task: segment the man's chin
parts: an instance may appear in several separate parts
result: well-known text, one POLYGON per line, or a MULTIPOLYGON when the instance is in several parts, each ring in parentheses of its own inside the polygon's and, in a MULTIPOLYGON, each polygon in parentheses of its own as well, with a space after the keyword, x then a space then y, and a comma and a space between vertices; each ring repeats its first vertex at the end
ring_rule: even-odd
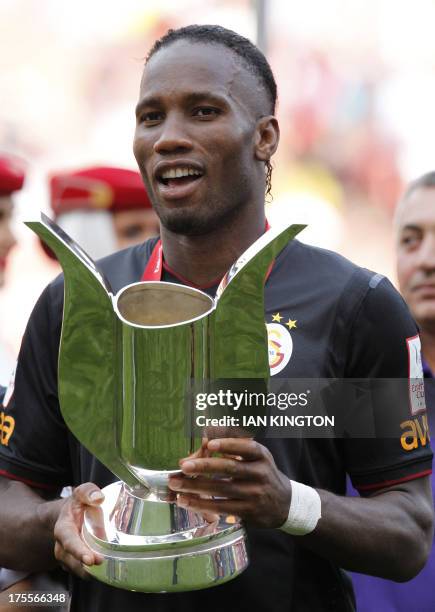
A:
POLYGON ((412 310, 412 314, 418 325, 422 328, 435 333, 435 302, 431 301, 430 303, 420 304, 416 305, 412 310))
POLYGON ((198 236, 205 235, 214 231, 223 221, 229 214, 222 211, 215 210, 213 214, 204 215, 204 211, 199 211, 196 207, 180 209, 164 210, 156 208, 156 211, 160 219, 161 225, 166 229, 172 233, 188 236, 198 236))
POLYGON ((196 218, 180 217, 161 218, 161 223, 163 227, 172 233, 189 236, 197 236, 209 233, 214 228, 209 225, 196 218))
POLYGON ((237 216, 240 210, 241 205, 227 203, 223 205, 210 199, 207 203, 207 209, 205 210, 203 205, 199 206, 195 205, 187 207, 174 208, 170 210, 159 206, 155 206, 155 211, 159 217, 162 226, 169 231, 173 233, 188 236, 200 236, 212 233, 222 227, 228 227, 237 216))

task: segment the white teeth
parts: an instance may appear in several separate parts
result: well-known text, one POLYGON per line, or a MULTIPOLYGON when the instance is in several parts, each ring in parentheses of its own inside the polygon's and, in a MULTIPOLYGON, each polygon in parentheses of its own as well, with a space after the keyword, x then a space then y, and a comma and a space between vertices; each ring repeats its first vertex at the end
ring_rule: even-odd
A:
POLYGON ((167 179, 180 178, 186 176, 201 176, 202 174, 201 172, 195 169, 184 167, 180 167, 176 168, 172 168, 165 171, 161 174, 161 178, 166 180, 167 179))

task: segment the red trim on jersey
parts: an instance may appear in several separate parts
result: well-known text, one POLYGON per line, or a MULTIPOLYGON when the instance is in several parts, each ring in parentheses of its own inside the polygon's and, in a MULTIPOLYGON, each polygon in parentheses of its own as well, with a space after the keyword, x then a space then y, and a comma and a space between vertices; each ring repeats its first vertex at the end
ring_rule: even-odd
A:
POLYGON ((365 491, 378 489, 409 481, 425 476, 432 474, 432 468, 424 471, 414 474, 406 476, 402 478, 392 480, 384 481, 380 483, 365 485, 354 485, 357 490, 365 491))
MULTIPOLYGON (((140 281, 161 281, 163 269, 167 271, 185 284, 198 289, 207 289, 219 284, 221 279, 217 279, 206 285, 199 286, 186 279, 179 274, 175 272, 164 262, 164 258, 161 240, 159 239, 155 246, 147 263, 140 281)), ((266 274, 265 281, 266 282, 272 270, 274 264, 274 260, 270 265, 266 274)), ((270 229, 270 225, 266 218, 265 228, 265 232, 270 229)))
POLYGON ((6 471, 0 469, 0 475, 8 478, 9 479, 19 481, 36 488, 40 488, 49 490, 58 489, 62 487, 55 485, 49 485, 35 482, 31 480, 21 477, 17 476, 6 471))

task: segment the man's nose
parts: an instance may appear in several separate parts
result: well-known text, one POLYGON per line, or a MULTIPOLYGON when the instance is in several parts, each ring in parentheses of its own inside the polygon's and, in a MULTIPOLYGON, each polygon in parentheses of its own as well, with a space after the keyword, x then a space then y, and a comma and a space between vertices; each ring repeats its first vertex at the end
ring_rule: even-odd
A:
POLYGON ((432 233, 425 236, 418 253, 418 264, 421 269, 428 271, 435 272, 435 234, 432 233))
POLYGON ((155 152, 161 154, 170 153, 185 152, 191 150, 193 146, 192 142, 186 132, 186 123, 180 115, 175 113, 173 114, 168 114, 161 126, 160 134, 158 140, 155 142, 153 147, 155 152))
POLYGON ((168 153, 175 153, 189 151, 191 150, 193 146, 191 140, 186 132, 186 121, 179 113, 169 114, 161 125, 159 137, 154 144, 154 151, 161 154, 168 153))

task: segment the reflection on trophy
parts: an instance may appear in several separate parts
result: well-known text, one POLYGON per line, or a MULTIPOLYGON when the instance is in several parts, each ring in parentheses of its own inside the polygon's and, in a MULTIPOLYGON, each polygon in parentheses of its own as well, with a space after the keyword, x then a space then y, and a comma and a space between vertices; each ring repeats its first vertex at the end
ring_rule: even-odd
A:
POLYGON ((239 575, 248 565, 245 532, 240 522, 232 517, 223 517, 211 524, 200 515, 176 505, 174 494, 167 487, 169 474, 179 472, 178 461, 200 448, 201 440, 185 425, 195 418, 190 391, 205 381, 227 379, 268 379, 269 373, 266 327, 264 321, 264 280, 270 264, 284 247, 305 226, 297 225, 268 231, 243 254, 223 279, 215 299, 196 289, 166 282, 138 282, 125 287, 114 295, 109 283, 86 253, 46 216, 41 213, 41 220, 27 223, 56 254, 63 268, 65 279, 65 299, 59 362, 59 397, 62 414, 69 429, 92 454, 121 480, 103 488, 105 499, 101 507, 86 511, 82 535, 89 547, 103 556, 104 564, 84 568, 94 577, 115 587, 146 592, 189 591, 221 584, 239 575))

